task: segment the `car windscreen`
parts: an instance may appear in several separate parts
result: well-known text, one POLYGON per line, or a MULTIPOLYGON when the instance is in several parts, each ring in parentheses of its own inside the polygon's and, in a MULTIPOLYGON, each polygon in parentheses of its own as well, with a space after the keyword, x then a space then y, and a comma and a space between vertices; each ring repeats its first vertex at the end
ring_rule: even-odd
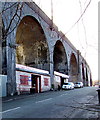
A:
POLYGON ((62 85, 69 85, 69 83, 65 83, 62 85))
POLYGON ((74 83, 77 84, 81 84, 79 83, 74 83))

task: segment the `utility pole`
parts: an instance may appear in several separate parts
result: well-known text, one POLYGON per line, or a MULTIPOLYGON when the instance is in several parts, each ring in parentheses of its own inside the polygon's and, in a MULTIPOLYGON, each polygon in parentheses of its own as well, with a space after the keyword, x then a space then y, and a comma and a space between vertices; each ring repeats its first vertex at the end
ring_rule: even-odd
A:
POLYGON ((51 0, 51 31, 53 28, 53 1, 51 0))

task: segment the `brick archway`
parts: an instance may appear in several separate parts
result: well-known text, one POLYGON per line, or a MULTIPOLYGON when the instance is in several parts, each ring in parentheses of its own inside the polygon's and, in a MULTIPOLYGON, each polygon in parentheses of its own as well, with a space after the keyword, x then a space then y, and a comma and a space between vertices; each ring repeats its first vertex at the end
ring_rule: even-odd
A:
POLYGON ((90 85, 87 83, 89 82, 88 77, 88 71, 86 66, 86 86, 90 85))
POLYGON ((23 17, 23 18, 19 24, 18 29, 17 27, 16 39, 16 43, 19 45, 16 50, 16 63, 21 64, 32 67, 38 68, 40 69, 49 70, 49 59, 50 59, 48 55, 49 50, 47 42, 45 36, 44 32, 40 24, 39 23, 34 17, 30 16, 27 16, 23 17))
POLYGON ((54 63, 54 71, 56 71, 66 74, 68 74, 68 67, 67 56, 63 45, 61 41, 58 40, 55 45, 54 48, 54 53, 53 57, 54 63))
POLYGON ((84 68, 84 64, 82 62, 82 76, 84 87, 85 85, 85 73, 84 68))
POLYGON ((74 53, 71 54, 70 63, 70 81, 75 82, 77 82, 78 78, 78 68, 77 61, 76 57, 74 53))

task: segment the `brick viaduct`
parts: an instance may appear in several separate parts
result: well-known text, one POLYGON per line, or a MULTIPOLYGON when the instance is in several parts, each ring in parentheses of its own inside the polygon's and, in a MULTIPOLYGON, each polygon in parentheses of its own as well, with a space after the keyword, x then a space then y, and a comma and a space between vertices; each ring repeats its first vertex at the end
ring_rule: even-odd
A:
POLYGON ((69 81, 75 82, 76 81, 82 81, 84 84, 84 86, 88 86, 92 85, 91 74, 90 68, 85 60, 82 56, 80 52, 74 46, 61 31, 58 31, 58 29, 56 25, 51 23, 53 22, 50 19, 35 3, 21 2, 18 7, 13 5, 15 3, 7 3, 6 1, 6 6, 3 2, 2 4, 2 8, 6 10, 2 13, 2 15, 3 23, 5 27, 6 28, 9 23, 16 12, 16 8, 17 10, 17 15, 12 22, 9 31, 10 34, 7 35, 5 46, 3 46, 3 67, 5 67, 5 57, 6 59, 6 63, 7 73, 6 71, 7 76, 8 94, 12 93, 10 92, 15 92, 16 87, 16 76, 15 67, 16 63, 24 65, 41 69, 49 71, 52 85, 54 81, 54 71, 57 71, 66 74, 70 76, 69 81), (10 9, 9 6, 13 6, 10 9), (15 24, 17 20, 18 24, 15 24), (14 29, 12 27, 16 26, 14 29), (18 16, 20 16, 20 20, 19 18, 18 16), (19 45, 16 47, 14 46, 19 45))

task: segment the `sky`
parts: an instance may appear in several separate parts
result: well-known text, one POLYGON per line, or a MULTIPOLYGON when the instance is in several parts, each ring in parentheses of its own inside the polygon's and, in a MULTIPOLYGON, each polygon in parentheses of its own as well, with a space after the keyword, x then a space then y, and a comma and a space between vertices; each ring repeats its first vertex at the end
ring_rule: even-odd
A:
POLYGON ((52 9, 53 7, 53 13, 51 14, 51 0, 32 0, 37 4, 38 4, 41 9, 51 18, 51 15, 53 14, 53 21, 58 27, 59 31, 62 31, 71 42, 76 48, 76 49, 80 50, 80 51, 82 55, 86 60, 90 67, 92 74, 93 81, 94 80, 98 80, 98 4, 99 0, 52 0, 53 4, 52 9), (81 18, 77 23, 78 18, 79 19, 83 12, 84 12, 83 16, 81 18))

